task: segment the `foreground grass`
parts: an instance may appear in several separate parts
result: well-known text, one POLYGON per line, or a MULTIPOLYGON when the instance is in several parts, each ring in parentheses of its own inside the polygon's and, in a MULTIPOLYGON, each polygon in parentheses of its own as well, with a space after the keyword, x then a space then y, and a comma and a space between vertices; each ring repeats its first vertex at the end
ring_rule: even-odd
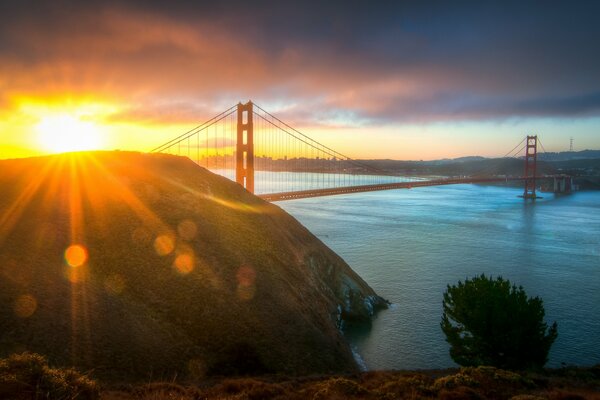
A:
POLYGON ((51 368, 44 357, 38 354, 24 353, 22 354, 14 354, 5 359, 0 359, 0 399, 21 400, 35 399, 62 400, 80 399, 85 400, 94 400, 98 398, 98 386, 95 381, 71 368, 51 368))
POLYGON ((404 399, 495 399, 533 400, 544 399, 555 400, 600 399, 600 367, 590 368, 568 368, 557 370, 548 370, 538 373, 517 373, 489 367, 478 367, 452 370, 412 372, 402 371, 379 371, 343 376, 328 376, 286 379, 264 378, 248 378, 226 379, 200 385, 191 385, 185 386, 173 383, 154 383, 132 387, 102 391, 100 396, 101 400, 126 400, 133 399, 156 400, 234 399, 245 400, 274 399, 374 399, 381 400, 404 399))
POLYGON ((547 399, 553 400, 600 399, 600 365, 592 368, 567 368, 537 372, 518 373, 489 367, 466 368, 447 370, 413 372, 407 371, 377 371, 348 375, 335 375, 287 378, 279 376, 208 379, 182 384, 174 382, 158 382, 146 384, 103 387, 89 377, 71 368, 51 368, 45 358, 37 354, 23 353, 0 359, 0 398, 16 400, 42 399, 51 400, 174 400, 227 399, 250 400, 273 399, 375 399, 379 400, 408 399, 502 399, 526 400, 547 399))

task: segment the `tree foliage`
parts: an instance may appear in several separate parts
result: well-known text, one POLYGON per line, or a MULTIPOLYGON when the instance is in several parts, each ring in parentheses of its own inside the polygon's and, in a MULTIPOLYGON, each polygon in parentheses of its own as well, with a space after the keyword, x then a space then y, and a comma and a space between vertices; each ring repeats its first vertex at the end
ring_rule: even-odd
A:
POLYGON ((501 277, 495 279, 482 275, 448 287, 443 296, 443 311, 441 327, 450 346, 450 354, 454 361, 463 366, 489 365, 506 369, 520 369, 540 367, 547 363, 548 353, 557 336, 557 325, 555 321, 549 329, 544 320, 545 313, 542 300, 538 297, 529 298, 521 286, 517 287, 501 277))

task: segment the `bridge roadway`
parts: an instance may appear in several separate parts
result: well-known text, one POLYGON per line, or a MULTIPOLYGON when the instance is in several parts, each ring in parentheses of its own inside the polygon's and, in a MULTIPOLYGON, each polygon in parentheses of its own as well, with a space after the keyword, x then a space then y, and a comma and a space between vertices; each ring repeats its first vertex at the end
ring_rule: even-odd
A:
MULTIPOLYGON (((467 177, 463 178, 450 178, 403 182, 379 184, 341 187, 288 192, 284 192, 268 194, 261 194, 257 196, 269 202, 315 197, 364 192, 397 189, 409 189, 414 187, 437 186, 442 185, 461 184, 487 183, 517 181, 522 181, 526 179, 525 177, 467 177)), ((536 180, 552 179, 556 176, 537 176, 536 180)))

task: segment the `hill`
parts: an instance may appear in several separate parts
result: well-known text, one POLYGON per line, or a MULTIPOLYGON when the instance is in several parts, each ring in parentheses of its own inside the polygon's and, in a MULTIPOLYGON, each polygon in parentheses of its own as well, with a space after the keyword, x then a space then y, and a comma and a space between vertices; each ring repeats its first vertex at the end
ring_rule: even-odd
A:
POLYGON ((53 364, 74 366, 104 380, 125 381, 178 377, 273 372, 301 374, 356 371, 350 348, 338 329, 343 320, 368 321, 374 310, 386 304, 348 265, 287 213, 245 191, 242 187, 204 169, 183 157, 123 152, 87 152, 0 162, 0 356, 27 350, 46 355, 53 364))
MULTIPOLYGON (((407 175, 461 176, 504 175, 510 175, 517 176, 523 173, 524 164, 523 160, 514 158, 497 158, 491 159, 479 157, 465 157, 460 159, 428 161, 407 161, 385 160, 360 160, 364 163, 376 168, 392 173, 407 175)), ((543 174, 551 174, 556 173, 556 168, 549 162, 538 161, 538 173, 543 174)))
POLYGON ((538 159, 545 161, 562 161, 579 160, 600 159, 600 150, 583 150, 581 151, 575 151, 553 152, 543 152, 538 154, 538 159))

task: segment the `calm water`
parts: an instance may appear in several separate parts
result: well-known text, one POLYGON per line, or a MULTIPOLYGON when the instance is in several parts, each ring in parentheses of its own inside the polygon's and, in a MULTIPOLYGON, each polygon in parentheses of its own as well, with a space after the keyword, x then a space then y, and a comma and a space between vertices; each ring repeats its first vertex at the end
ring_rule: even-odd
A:
POLYGON ((592 365, 600 362, 600 192, 580 192, 567 196, 544 194, 544 198, 531 204, 517 197, 523 190, 514 188, 468 185, 450 186, 376 192, 298 200, 278 203, 348 262, 379 294, 393 303, 393 307, 379 314, 370 331, 348 333, 349 339, 369 369, 407 369, 454 367, 439 325, 442 311, 442 296, 447 284, 483 273, 502 276, 525 288, 528 294, 543 297, 547 321, 558 321, 559 335, 551 351, 549 366, 568 364, 592 365))
MULTIPOLYGON (((420 177, 398 176, 362 175, 356 174, 352 175, 346 174, 328 174, 292 172, 260 171, 255 171, 255 189, 254 193, 258 194, 277 193, 283 192, 336 187, 343 187, 357 185, 365 185, 413 181, 425 179, 420 177)), ((211 169, 211 171, 235 181, 235 171, 230 169, 211 169)))

